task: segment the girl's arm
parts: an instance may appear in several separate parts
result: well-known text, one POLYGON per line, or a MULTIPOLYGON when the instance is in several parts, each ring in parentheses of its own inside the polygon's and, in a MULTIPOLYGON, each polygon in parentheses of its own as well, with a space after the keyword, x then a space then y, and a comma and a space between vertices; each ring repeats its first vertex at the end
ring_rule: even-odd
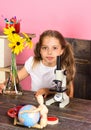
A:
POLYGON ((35 94, 35 96, 42 95, 45 99, 48 95, 52 94, 55 94, 55 92, 48 91, 50 90, 47 88, 42 88, 38 90, 35 94))
POLYGON ((6 85, 6 81, 2 83, 0 83, 0 93, 2 93, 2 91, 5 87, 6 85))
POLYGON ((29 75, 24 66, 22 69, 18 71, 19 82, 20 81, 24 79, 29 75))

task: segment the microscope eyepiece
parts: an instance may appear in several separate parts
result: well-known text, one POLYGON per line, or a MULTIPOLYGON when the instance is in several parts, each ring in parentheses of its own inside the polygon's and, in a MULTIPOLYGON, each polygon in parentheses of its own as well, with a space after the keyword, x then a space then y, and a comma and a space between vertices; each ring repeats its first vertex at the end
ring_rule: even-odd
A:
POLYGON ((61 70, 61 56, 57 56, 57 69, 55 70, 61 70))

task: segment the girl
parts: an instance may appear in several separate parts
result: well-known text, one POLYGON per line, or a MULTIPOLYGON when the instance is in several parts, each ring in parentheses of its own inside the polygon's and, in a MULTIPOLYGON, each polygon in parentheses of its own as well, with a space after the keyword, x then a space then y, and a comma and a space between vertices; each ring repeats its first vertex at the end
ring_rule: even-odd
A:
MULTIPOLYGON (((53 30, 48 30, 44 32, 43 32, 40 36, 38 43, 36 45, 34 52, 34 57, 30 57, 25 63, 24 67, 18 72, 19 79, 20 81, 27 77, 29 74, 31 77, 31 91, 36 91, 36 96, 41 94, 45 97, 52 92, 49 92, 48 88, 50 88, 52 84, 52 82, 55 78, 54 71, 56 68, 56 60, 57 56, 61 55, 62 62, 61 65, 62 68, 67 70, 67 83, 68 93, 70 97, 73 97, 73 84, 72 82, 74 78, 75 72, 75 64, 73 51, 71 45, 67 42, 66 42, 64 38, 61 34, 60 32, 53 30)), ((3 86, 4 88, 5 86, 1 84, 0 87, 2 91, 3 86)))

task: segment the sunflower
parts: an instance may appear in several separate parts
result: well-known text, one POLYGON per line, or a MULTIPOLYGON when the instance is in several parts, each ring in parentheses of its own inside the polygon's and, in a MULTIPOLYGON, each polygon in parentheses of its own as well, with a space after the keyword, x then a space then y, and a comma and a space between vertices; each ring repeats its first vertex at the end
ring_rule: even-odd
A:
POLYGON ((16 33, 15 30, 15 29, 12 25, 11 27, 9 26, 8 28, 4 28, 4 34, 5 34, 9 37, 13 36, 11 35, 15 33, 16 33))
POLYGON ((22 33, 24 36, 26 41, 26 45, 24 46, 29 46, 27 47, 32 48, 33 47, 33 43, 32 42, 31 37, 29 37, 26 33, 22 33))
POLYGON ((16 33, 14 34, 9 37, 8 36, 9 42, 10 40, 9 46, 11 49, 13 53, 18 55, 19 53, 23 51, 24 47, 24 45, 25 39, 21 37, 17 34, 16 33))
POLYGON ((19 53, 23 51, 23 49, 27 46, 30 48, 34 47, 33 46, 33 44, 31 38, 25 33, 21 33, 25 36, 22 37, 18 34, 15 32, 15 29, 12 25, 11 27, 9 26, 8 28, 4 28, 4 34, 6 34, 9 41, 10 41, 9 46, 11 49, 13 53, 18 55, 19 53))

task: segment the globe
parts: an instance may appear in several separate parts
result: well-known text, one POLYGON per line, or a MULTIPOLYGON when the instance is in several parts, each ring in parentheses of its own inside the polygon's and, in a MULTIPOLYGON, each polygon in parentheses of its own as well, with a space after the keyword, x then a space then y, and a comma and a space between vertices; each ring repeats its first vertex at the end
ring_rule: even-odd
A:
POLYGON ((39 112, 33 113, 32 112, 26 113, 28 112, 20 113, 26 110, 32 110, 36 108, 35 106, 31 105, 26 105, 21 108, 20 109, 18 113, 18 116, 19 122, 23 124, 24 126, 31 127, 38 123, 40 118, 40 113, 39 112))

